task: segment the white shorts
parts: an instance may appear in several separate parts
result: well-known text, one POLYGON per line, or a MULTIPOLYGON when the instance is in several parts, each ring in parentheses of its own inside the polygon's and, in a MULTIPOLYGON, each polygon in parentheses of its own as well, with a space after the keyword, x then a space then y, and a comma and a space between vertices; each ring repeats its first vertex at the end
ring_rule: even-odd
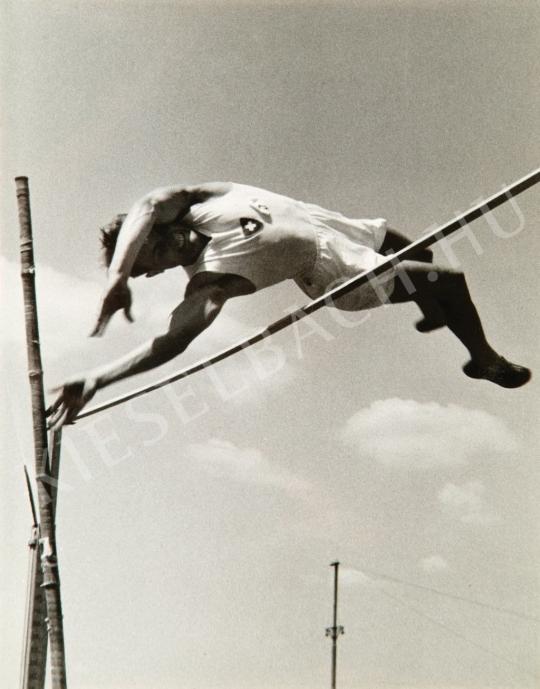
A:
MULTIPOLYGON (((337 212, 330 211, 315 205, 305 204, 315 230, 317 246, 317 255, 311 271, 296 279, 297 284, 312 299, 318 298, 330 290, 365 271, 373 269, 389 258, 378 253, 386 235, 387 223, 384 218, 368 219, 350 219, 337 212)), ((376 277, 376 285, 368 283, 328 304, 343 310, 360 310, 379 306, 392 294, 394 283, 394 271, 391 269, 376 277)))

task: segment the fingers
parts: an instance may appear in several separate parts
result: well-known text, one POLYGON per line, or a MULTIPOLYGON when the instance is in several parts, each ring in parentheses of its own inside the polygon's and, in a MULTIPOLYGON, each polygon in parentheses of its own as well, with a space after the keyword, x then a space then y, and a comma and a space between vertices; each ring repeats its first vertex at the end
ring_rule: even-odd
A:
POLYGON ((132 303, 131 294, 128 287, 124 287, 115 291, 111 291, 105 296, 100 313, 98 317, 96 325, 90 334, 91 337, 100 336, 104 333, 111 319, 115 312, 122 309, 127 320, 130 322, 134 321, 131 311, 131 307, 132 303))
POLYGON ((63 401, 61 398, 58 404, 57 403, 56 409, 50 416, 48 420, 47 426, 48 430, 57 430, 63 425, 66 416, 68 412, 69 408, 63 401))
POLYGON ((91 337, 100 336, 104 333, 110 320, 114 314, 121 306, 114 303, 109 294, 103 300, 96 324, 90 335, 91 337))
POLYGON ((135 322, 131 312, 131 304, 124 308, 124 314, 126 319, 131 323, 135 322))
POLYGON ((80 411, 84 405, 83 403, 68 403, 62 399, 56 406, 56 410, 50 414, 47 425, 47 430, 58 430, 64 425, 74 424, 80 411))
POLYGON ((48 416, 47 427, 48 430, 57 430, 66 424, 74 423, 79 412, 85 404, 78 394, 74 394, 69 385, 66 384, 57 389, 61 391, 56 400, 50 405, 46 411, 46 415, 48 416))
POLYGON ((60 429, 66 422, 67 417, 69 412, 67 405, 62 405, 54 416, 51 417, 47 425, 48 430, 52 430, 56 431, 60 429))
MULTIPOLYGON (((50 416, 58 409, 62 402, 62 397, 60 394, 55 401, 46 409, 46 416, 50 416)), ((49 391, 52 393, 57 392, 62 388, 60 387, 58 388, 54 388, 49 391)))
POLYGON ((134 321, 131 311, 132 303, 132 298, 129 289, 126 289, 123 296, 123 302, 124 300, 123 308, 124 314, 126 319, 130 322, 134 321))
POLYGON ((97 320, 96 326, 90 334, 90 337, 101 337, 107 328, 111 319, 114 314, 114 310, 108 313, 102 311, 97 320))
MULTIPOLYGON (((99 318, 94 329, 90 332, 90 337, 98 337, 102 336, 106 329, 112 317, 112 314, 108 314, 99 318)), ((124 307, 123 311, 126 319, 131 323, 133 323, 134 319, 131 312, 131 305, 124 307)))
POLYGON ((90 336, 101 336, 104 332, 111 318, 115 311, 115 309, 110 310, 106 301, 104 302, 101 309, 95 326, 90 336))
POLYGON ((94 328, 90 333, 89 336, 92 337, 100 337, 103 333, 105 329, 106 326, 102 325, 99 321, 94 328))

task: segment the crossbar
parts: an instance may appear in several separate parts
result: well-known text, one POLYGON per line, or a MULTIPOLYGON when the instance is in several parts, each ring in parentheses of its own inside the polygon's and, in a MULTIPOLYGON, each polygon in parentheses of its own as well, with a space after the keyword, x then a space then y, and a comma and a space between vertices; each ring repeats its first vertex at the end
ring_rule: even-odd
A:
POLYGON ((271 324, 263 330, 223 350, 212 356, 199 361, 154 383, 137 388, 129 392, 82 411, 76 419, 82 419, 153 391, 194 374, 219 362, 271 336, 326 305, 331 305, 334 300, 347 294, 406 259, 414 253, 435 243, 505 203, 513 197, 529 189, 540 181, 540 167, 475 206, 400 250, 372 270, 361 273, 316 299, 271 324))

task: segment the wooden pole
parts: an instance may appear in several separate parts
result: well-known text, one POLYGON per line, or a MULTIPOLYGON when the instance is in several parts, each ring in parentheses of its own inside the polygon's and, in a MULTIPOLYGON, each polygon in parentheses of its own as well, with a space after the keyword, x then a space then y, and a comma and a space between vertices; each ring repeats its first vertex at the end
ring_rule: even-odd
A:
POLYGON ((31 505, 33 520, 31 535, 29 542, 29 557, 28 582, 25 617, 25 632, 21 672, 21 689, 44 689, 47 651, 46 605, 44 591, 41 586, 43 581, 39 553, 39 527, 28 473, 25 466, 26 481, 31 505))
MULTIPOLYGON (((15 181, 19 216, 21 269, 24 303, 29 378, 31 394, 34 444, 35 470, 38 487, 38 499, 40 526, 40 553, 42 576, 41 587, 45 593, 50 651, 52 689, 67 689, 60 583, 56 545, 53 494, 48 455, 45 407, 36 297, 32 231, 28 178, 18 176, 15 181)), ((29 666, 33 659, 29 657, 29 666)))
POLYGON ((331 689, 336 689, 337 671, 337 642, 339 635, 344 634, 344 629, 342 626, 338 626, 337 621, 338 599, 338 571, 340 563, 336 561, 329 566, 334 567, 334 585, 333 608, 333 626, 326 629, 326 635, 332 639, 331 672, 331 689))
POLYGON ((334 633, 332 636, 332 652, 331 685, 332 689, 336 689, 337 663, 337 621, 338 587, 338 572, 339 562, 336 562, 330 565, 334 567, 334 591, 333 614, 333 629, 334 633))

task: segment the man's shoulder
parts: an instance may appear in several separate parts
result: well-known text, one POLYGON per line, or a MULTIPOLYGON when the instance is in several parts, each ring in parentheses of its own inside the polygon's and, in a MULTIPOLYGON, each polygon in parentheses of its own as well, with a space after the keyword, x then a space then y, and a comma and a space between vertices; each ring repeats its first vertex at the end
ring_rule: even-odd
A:
POLYGON ((197 184, 190 185, 190 188, 195 189, 201 189, 206 190, 210 192, 217 193, 226 193, 231 190, 231 189, 235 182, 229 181, 208 181, 197 184))
POLYGON ((233 189, 233 182, 211 181, 213 182, 206 182, 198 184, 186 186, 185 189, 196 199, 206 200, 208 198, 214 196, 222 196, 228 193, 233 189))

